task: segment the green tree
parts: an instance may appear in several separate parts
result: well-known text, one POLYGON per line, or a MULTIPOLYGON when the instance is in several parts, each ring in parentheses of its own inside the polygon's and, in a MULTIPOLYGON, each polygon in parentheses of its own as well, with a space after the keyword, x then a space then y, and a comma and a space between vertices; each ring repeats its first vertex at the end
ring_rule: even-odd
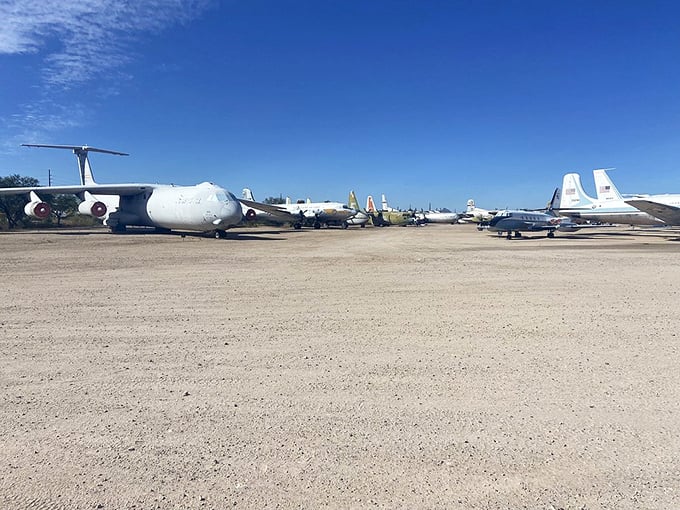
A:
POLYGON ((57 220, 57 226, 61 226, 61 220, 71 216, 78 212, 78 206, 79 202, 74 195, 64 194, 59 194, 53 196, 49 202, 52 208, 52 212, 55 216, 57 220))
MULTIPOLYGON (((0 211, 4 214, 9 229, 15 228, 21 224, 26 224, 27 220, 24 211, 24 207, 28 200, 28 196, 20 195, 0 195, 0 211)), ((38 186, 39 181, 32 177, 25 177, 17 174, 13 174, 6 177, 0 177, 0 188, 11 187, 33 187, 38 186)))
POLYGON ((281 196, 277 197, 268 197, 264 199, 263 203, 268 204, 285 204, 285 199, 281 196))

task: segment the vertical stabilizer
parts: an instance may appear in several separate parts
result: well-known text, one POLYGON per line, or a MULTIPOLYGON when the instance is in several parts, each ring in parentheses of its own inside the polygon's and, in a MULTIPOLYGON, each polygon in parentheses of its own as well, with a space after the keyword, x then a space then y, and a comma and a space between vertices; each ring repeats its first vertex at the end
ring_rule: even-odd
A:
POLYGON ((389 211, 388 206, 387 200, 385 194, 382 194, 381 197, 381 210, 385 211, 389 211))
POLYGON ((623 198, 616 187, 611 180, 606 171, 611 169, 598 169, 593 171, 594 180, 596 189, 597 197, 598 201, 618 201, 623 200, 623 198))
POLYGON ((253 201, 255 201, 254 197, 251 190, 248 188, 244 188, 242 191, 242 198, 246 200, 253 201))
POLYGON ((466 212, 470 213, 475 211, 475 202, 473 199, 469 199, 467 202, 467 205, 466 212))
POLYGON ((591 207, 595 204, 595 199, 594 199, 586 194, 581 183, 580 175, 576 173, 564 174, 562 186, 562 195, 559 206, 560 209, 591 207))
POLYGON ((292 203, 292 201, 290 197, 286 197, 286 199, 285 204, 287 205, 291 205, 292 203))
POLYGON ((357 199, 354 191, 352 189, 349 194, 348 202, 348 206, 356 211, 360 212, 364 212, 362 208, 360 206, 357 199))
POLYGON ((373 198, 370 194, 367 198, 367 203, 366 208, 367 212, 373 213, 377 212, 377 210, 374 204, 373 198))

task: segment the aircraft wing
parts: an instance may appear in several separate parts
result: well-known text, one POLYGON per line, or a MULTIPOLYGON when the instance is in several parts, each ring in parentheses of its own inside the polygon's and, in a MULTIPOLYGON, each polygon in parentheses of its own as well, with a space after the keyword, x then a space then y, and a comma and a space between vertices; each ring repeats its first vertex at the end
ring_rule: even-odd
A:
POLYGON ((636 199, 631 200, 625 200, 626 203, 661 220, 667 224, 676 226, 680 224, 680 208, 650 200, 636 199))
POLYGON ((298 218, 298 215, 293 214, 284 208, 273 204, 266 204, 254 201, 243 199, 239 199, 240 202, 247 207, 265 212, 282 219, 283 220, 287 221, 298 218))
POLYGON ((136 195, 153 189, 158 186, 150 184, 96 184, 94 185, 51 186, 37 187, 22 187, 0 188, 0 195, 6 195, 30 193, 32 191, 37 193, 54 194, 78 194, 87 191, 95 195, 110 195, 127 196, 136 195))

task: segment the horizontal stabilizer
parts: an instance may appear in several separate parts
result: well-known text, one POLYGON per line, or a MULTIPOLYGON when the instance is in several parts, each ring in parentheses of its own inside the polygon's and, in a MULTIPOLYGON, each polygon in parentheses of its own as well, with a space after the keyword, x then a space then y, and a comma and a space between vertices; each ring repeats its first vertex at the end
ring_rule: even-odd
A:
POLYGON ((105 149, 101 149, 87 146, 80 146, 58 145, 36 144, 22 144, 22 146, 29 147, 44 148, 65 149, 72 150, 77 153, 78 152, 95 152, 116 155, 127 156, 130 154, 105 149))

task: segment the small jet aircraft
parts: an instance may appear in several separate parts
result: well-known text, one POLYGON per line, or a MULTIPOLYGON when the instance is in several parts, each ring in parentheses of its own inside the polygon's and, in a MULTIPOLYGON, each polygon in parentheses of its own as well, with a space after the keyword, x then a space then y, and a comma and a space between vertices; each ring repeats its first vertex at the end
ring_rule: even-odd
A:
POLYGON ((371 218, 373 225, 380 227, 395 225, 403 226, 410 225, 416 225, 417 223, 415 215, 412 211, 400 211, 389 207, 384 193, 382 196, 382 209, 378 211, 370 194, 367 198, 367 202, 366 211, 371 218))
POLYGON ((664 221, 655 216, 635 207, 632 203, 635 199, 627 200, 623 198, 611 181, 604 169, 594 170, 595 180, 601 199, 592 198, 586 194, 582 185, 580 175, 576 173, 568 173, 563 176, 561 200, 554 209, 562 215, 585 221, 634 225, 665 225, 664 221))
POLYGON ((554 206, 560 201, 560 191, 558 187, 554 192, 551 200, 548 204, 546 212, 542 212, 525 210, 506 210, 497 212, 494 216, 488 223, 488 229, 497 232, 500 237, 506 232, 507 239, 518 238, 522 237, 521 232, 538 232, 547 231, 547 238, 553 238, 556 230, 572 232, 587 226, 575 223, 566 217, 558 217, 554 211, 554 206))
POLYGON ((505 231, 507 239, 515 238, 523 237, 521 232, 536 232, 547 231, 547 237, 550 238, 554 237, 554 232, 558 230, 574 232, 583 226, 572 222, 569 218, 556 216, 551 214, 538 212, 519 210, 505 210, 499 212, 489 221, 488 228, 491 231, 496 231, 500 237, 505 231))
POLYGON ((325 202, 315 203, 310 200, 293 203, 288 198, 285 204, 263 204, 245 198, 240 201, 246 207, 245 218, 254 219, 265 213, 264 217, 271 221, 277 219, 282 223, 291 222, 295 229, 301 229, 304 224, 311 224, 316 230, 323 226, 336 225, 346 229, 349 225, 349 220, 357 214, 356 210, 344 204, 337 202, 325 202))
POLYGON ((72 150, 78 160, 81 184, 70 186, 0 188, 0 194, 25 194, 30 198, 25 207, 26 214, 35 218, 44 219, 51 213, 50 206, 40 198, 39 193, 56 194, 72 194, 80 197, 79 213, 101 219, 114 233, 123 233, 128 226, 154 227, 164 231, 212 232, 217 238, 223 237, 227 229, 242 222, 242 211, 238 199, 226 189, 206 181, 193 186, 181 186, 157 184, 98 184, 94 180, 88 156, 89 152, 126 156, 129 154, 86 146, 23 144, 23 146, 72 150))

